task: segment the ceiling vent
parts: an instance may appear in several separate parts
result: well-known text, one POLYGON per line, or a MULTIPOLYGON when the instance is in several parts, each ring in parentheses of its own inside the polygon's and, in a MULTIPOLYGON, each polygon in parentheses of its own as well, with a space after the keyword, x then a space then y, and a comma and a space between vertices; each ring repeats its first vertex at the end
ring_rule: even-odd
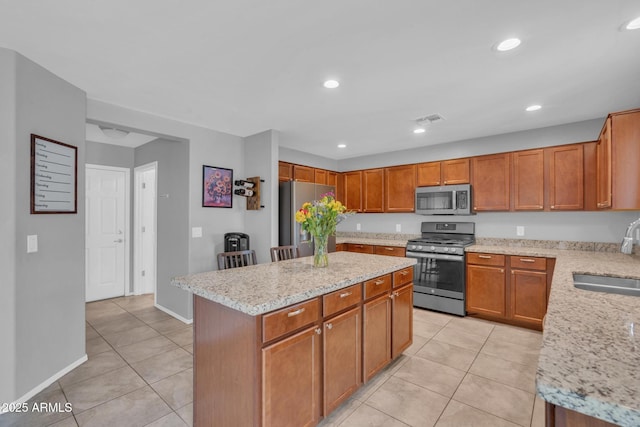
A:
POLYGON ((416 123, 417 123, 421 125, 427 125, 444 121, 445 119, 442 115, 435 113, 437 114, 432 114, 416 119, 416 123))

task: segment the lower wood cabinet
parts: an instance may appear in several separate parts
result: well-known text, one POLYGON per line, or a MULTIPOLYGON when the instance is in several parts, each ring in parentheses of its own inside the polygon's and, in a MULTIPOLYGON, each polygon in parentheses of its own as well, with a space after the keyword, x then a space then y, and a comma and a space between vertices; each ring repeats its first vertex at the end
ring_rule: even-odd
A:
POLYGON ((616 427, 617 425, 572 410, 546 402, 545 403, 545 409, 546 427, 616 427))
POLYGON ((365 382, 370 379, 391 361, 391 322, 392 304, 388 292, 364 304, 363 309, 363 338, 364 346, 363 369, 363 378, 365 382))
POLYGON ((397 357, 412 344, 413 332, 413 283, 392 291, 392 341, 391 356, 393 360, 397 357))
POLYGON ((347 243, 346 246, 346 250, 350 252, 365 253, 373 254, 374 252, 374 246, 372 245, 360 244, 351 243, 347 243))
POLYGON ((506 285, 505 260, 503 255, 469 253, 467 259, 467 275, 466 310, 469 315, 485 315, 491 317, 495 317, 502 318, 506 317, 506 285))
POLYGON ((366 253, 392 256, 405 257, 405 248, 403 247, 372 245, 365 244, 345 243, 342 250, 345 250, 351 252, 366 253))

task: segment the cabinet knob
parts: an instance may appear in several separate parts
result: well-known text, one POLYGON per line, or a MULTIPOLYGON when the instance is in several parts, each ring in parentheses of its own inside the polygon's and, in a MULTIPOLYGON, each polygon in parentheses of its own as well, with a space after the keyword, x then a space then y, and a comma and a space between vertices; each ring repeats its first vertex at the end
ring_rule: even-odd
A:
POLYGON ((331 330, 333 326, 332 323, 327 323, 326 326, 327 329, 331 330))
POLYGON ((322 329, 320 328, 316 328, 315 331, 317 335, 320 335, 322 333, 322 329))

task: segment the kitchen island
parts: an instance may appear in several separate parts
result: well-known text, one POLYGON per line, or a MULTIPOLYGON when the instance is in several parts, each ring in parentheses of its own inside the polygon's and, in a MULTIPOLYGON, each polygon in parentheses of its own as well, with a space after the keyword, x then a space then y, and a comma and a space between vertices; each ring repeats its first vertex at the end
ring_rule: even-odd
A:
POLYGON ((312 257, 219 271, 215 271, 175 278, 173 284, 194 293, 194 425, 201 426, 292 426, 315 425, 412 343, 412 284, 414 259, 342 252, 329 254, 329 267, 314 269, 312 257))

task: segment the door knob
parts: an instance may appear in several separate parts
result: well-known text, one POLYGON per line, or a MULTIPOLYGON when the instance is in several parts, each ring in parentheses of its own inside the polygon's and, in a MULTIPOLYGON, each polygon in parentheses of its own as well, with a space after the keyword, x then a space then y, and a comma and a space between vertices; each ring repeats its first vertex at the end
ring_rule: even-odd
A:
POLYGON ((113 241, 115 242, 113 243, 122 243, 123 241, 123 239, 118 239, 113 241))

